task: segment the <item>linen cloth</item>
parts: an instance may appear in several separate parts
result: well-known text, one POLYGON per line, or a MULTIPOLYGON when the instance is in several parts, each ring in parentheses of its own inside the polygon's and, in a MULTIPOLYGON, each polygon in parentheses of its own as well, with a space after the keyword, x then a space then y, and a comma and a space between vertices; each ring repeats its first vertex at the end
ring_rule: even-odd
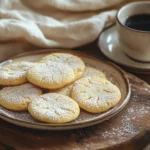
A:
POLYGON ((13 55, 19 53, 29 50, 39 49, 46 48, 72 48, 80 46, 87 43, 91 42, 96 39, 102 30, 108 25, 115 22, 116 9, 120 6, 129 1, 130 0, 0 0, 0 60, 13 55))

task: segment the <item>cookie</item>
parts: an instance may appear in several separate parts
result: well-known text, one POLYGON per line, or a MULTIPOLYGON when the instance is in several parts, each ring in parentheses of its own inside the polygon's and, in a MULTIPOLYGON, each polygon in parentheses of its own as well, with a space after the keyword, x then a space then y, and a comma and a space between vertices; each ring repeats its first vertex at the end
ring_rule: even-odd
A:
POLYGON ((81 108, 89 112, 94 113, 99 113, 104 112, 113 107, 121 100, 121 93, 118 87, 107 80, 102 78, 94 77, 96 78, 89 77, 85 77, 87 78, 82 78, 74 83, 71 94, 72 99, 73 99, 78 103, 81 108))
POLYGON ((26 76, 27 70, 31 67, 35 65, 35 63, 29 62, 14 62, 2 67, 1 69, 0 67, 0 85, 6 86, 17 85, 23 84, 27 82, 27 78, 26 76))
POLYGON ((72 68, 67 65, 54 62, 49 62, 51 63, 40 63, 33 67, 28 70, 27 75, 28 81, 34 84, 43 88, 54 90, 54 89, 58 89, 65 86, 66 85, 72 83, 75 79, 74 72, 72 68))
POLYGON ((85 69, 83 76, 84 77, 99 77, 107 79, 106 78, 106 77, 104 73, 103 72, 91 67, 88 67, 88 65, 85 69))
POLYGON ((19 111, 27 110, 28 106, 28 105, 32 100, 33 98, 42 94, 42 93, 41 89, 40 89, 29 83, 27 83, 22 85, 16 86, 6 87, 1 90, 0 93, 0 105, 10 110, 19 111))
MULTIPOLYGON (((94 68, 90 67, 86 67, 84 72, 83 77, 99 77, 107 79, 106 78, 106 77, 104 73, 94 68)), ((62 94, 70 97, 71 96, 71 92, 73 85, 73 83, 69 85, 60 89, 55 91, 55 94, 56 93, 62 94)), ((48 91, 50 92, 54 92, 54 91, 48 91)))
POLYGON ((73 100, 67 96, 66 96, 59 94, 53 93, 50 93, 42 95, 37 98, 36 98, 29 104, 28 109, 28 110, 32 116, 38 120, 42 121, 43 122, 61 124, 59 123, 65 123, 71 121, 75 119, 79 116, 80 112, 80 109, 77 103, 73 100))
POLYGON ((78 79, 82 77, 85 67, 85 65, 83 61, 78 57, 74 55, 66 53, 53 53, 51 54, 46 56, 42 58, 40 62, 44 63, 46 62, 53 61, 51 62, 63 63, 70 66, 73 70, 75 75, 75 79, 78 79))
POLYGON ((72 87, 73 87, 73 84, 71 84, 58 90, 53 91, 51 90, 48 92, 53 93, 55 93, 53 92, 67 96, 71 97, 70 96, 72 87))

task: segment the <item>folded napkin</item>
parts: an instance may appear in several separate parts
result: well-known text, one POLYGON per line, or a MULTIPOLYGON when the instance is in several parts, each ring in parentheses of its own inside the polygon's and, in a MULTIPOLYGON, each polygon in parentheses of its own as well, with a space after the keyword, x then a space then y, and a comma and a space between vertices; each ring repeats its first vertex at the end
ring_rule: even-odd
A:
POLYGON ((15 54, 28 50, 32 50, 42 48, 71 48, 75 47, 91 42, 96 39, 104 27, 111 23, 115 22, 116 8, 129 1, 130 0, 35 0, 0 0, 0 60, 15 54))
POLYGON ((143 149, 144 150, 150 150, 150 143, 143 149))

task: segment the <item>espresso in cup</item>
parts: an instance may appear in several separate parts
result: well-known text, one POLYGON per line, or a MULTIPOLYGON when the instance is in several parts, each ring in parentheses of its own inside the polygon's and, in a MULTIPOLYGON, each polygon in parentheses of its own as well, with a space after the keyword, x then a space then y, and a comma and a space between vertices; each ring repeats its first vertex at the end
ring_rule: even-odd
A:
POLYGON ((150 14, 138 14, 140 15, 135 15, 130 17, 126 20, 125 25, 126 26, 132 29, 143 31, 150 31, 150 14))
POLYGON ((145 1, 141 2, 136 2, 130 3, 124 6, 118 11, 117 16, 117 29, 118 33, 119 41, 121 45, 122 49, 127 55, 136 60, 146 62, 150 62, 150 2, 145 1))

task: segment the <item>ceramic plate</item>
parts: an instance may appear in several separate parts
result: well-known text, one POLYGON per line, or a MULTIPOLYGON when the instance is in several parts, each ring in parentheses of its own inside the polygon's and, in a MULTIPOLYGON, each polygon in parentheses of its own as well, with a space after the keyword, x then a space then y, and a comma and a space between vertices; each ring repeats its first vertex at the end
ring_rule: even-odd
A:
POLYGON ((37 51, 25 53, 14 57, 1 63, 0 65, 4 65, 12 62, 25 61, 38 61, 44 56, 53 52, 65 52, 77 55, 78 56, 85 62, 85 64, 96 68, 99 70, 103 71, 108 79, 109 80, 118 86, 121 91, 122 96, 121 100, 118 104, 118 105, 111 109, 106 112, 102 113, 94 114, 81 110, 79 117, 75 120, 71 122, 63 124, 53 124, 43 123, 34 119, 27 111, 22 112, 18 112, 10 111, 0 106, 0 118, 1 118, 9 122, 20 126, 37 129, 46 130, 64 130, 81 128, 97 124, 106 120, 113 116, 123 109, 129 100, 131 91, 128 79, 126 75, 121 69, 114 65, 110 63, 106 62, 104 62, 96 58, 90 56, 84 53, 78 52, 79 51, 74 51, 66 50, 68 51, 60 50, 43 50, 41 51, 37 51))
POLYGON ((118 36, 116 28, 116 26, 115 25, 108 28, 102 32, 99 38, 98 45, 102 53, 108 58, 113 61, 130 69, 131 71, 136 72, 147 74, 150 74, 150 63, 147 63, 136 61, 130 58, 123 52, 122 47, 119 43, 118 36))

